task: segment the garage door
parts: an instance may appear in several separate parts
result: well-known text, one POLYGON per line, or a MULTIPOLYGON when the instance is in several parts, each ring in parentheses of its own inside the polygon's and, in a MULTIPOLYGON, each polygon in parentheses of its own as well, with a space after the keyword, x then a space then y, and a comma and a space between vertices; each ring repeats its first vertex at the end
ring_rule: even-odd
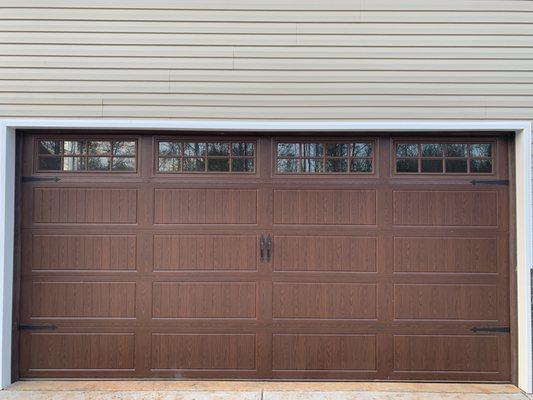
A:
POLYGON ((213 135, 74 134, 35 132, 25 134, 22 147, 20 336, 19 369, 20 377, 235 378, 275 378, 492 381, 510 380, 509 230, 508 139, 500 135, 468 136, 351 136, 320 138, 307 136, 268 137, 213 135))

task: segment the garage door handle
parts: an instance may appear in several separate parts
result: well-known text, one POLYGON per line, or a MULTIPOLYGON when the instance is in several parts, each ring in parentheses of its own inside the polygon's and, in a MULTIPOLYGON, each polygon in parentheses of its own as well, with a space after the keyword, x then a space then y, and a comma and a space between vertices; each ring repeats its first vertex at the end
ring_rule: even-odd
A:
POLYGON ((266 254, 267 262, 269 262, 271 261, 272 253, 272 242, 273 244, 272 238, 269 234, 266 239, 266 243, 267 249, 266 254))
POLYGON ((266 262, 266 249, 267 245, 266 244, 266 239, 267 241, 266 235, 262 234, 260 237, 260 261, 262 262, 266 262))
POLYGON ((270 262, 272 253, 272 239, 270 235, 266 235, 262 234, 260 238, 260 258, 261 262, 270 262))

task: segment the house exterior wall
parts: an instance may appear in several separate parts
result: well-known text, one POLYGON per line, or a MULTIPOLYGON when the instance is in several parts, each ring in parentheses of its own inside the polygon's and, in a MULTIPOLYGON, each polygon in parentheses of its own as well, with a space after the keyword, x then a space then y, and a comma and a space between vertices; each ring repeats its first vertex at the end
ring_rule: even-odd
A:
POLYGON ((84 1, 56 0, 3 0, 0 9, 0 117, 151 118, 260 119, 531 119, 533 112, 533 2, 520 0, 372 0, 334 0, 326 2, 299 0, 246 1, 242 0, 106 0, 84 1))

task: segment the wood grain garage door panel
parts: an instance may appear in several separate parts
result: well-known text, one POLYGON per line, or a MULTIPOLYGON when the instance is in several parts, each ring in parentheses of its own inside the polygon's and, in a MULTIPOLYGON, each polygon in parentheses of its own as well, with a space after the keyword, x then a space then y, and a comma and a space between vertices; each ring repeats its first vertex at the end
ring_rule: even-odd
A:
POLYGON ((274 236, 274 245, 276 249, 274 256, 274 269, 278 271, 318 271, 361 272, 376 272, 376 254, 377 238, 345 236, 274 236))
POLYGON ((273 367, 274 371, 287 370, 322 370, 326 371, 337 370, 375 370, 377 366, 376 359, 377 353, 376 337, 372 335, 317 335, 295 334, 273 334, 273 367))
POLYGON ((273 318, 284 318, 297 319, 301 318, 322 319, 375 319, 377 314, 377 289, 375 284, 313 283, 290 283, 278 282, 273 284, 273 318))
POLYGON ((154 282, 153 289, 153 318, 256 318, 256 283, 250 282, 154 282))
POLYGON ((155 370, 175 369, 180 370, 194 369, 203 370, 215 369, 222 370, 255 370, 255 335, 249 334, 162 334, 158 333, 152 335, 152 347, 151 368, 155 370))
POLYGON ((422 371, 441 372, 454 371, 477 372, 497 372, 499 367, 498 350, 498 337, 492 336, 418 335, 399 335, 394 337, 394 371, 422 371))
POLYGON ((160 224, 255 224, 257 220, 257 190, 210 189, 155 189, 155 223, 160 224))
POLYGON ((135 302, 136 282, 34 282, 32 286, 32 317, 63 318, 135 318, 135 302))
POLYGON ((498 226, 498 219, 498 196, 497 192, 493 191, 395 191, 393 200, 394 224, 401 225, 444 226, 498 226))
POLYGON ((20 248, 19 375, 24 378, 121 379, 286 379, 511 381, 511 334, 505 331, 512 320, 510 297, 511 256, 509 168, 509 138, 504 134, 407 135, 336 133, 320 135, 291 132, 275 136, 213 132, 65 132, 21 131, 20 248), (114 159, 135 161, 131 170, 74 170, 78 158, 89 162, 88 143, 106 153, 112 167, 114 159), (489 333, 474 328, 497 328, 489 333))
POLYGON ((134 370, 134 348, 135 338, 134 334, 126 334, 104 333, 100 334, 70 333, 61 334, 47 333, 32 333, 30 337, 29 370, 118 370, 134 370))
POLYGON ((137 191, 133 189, 92 189, 70 188, 35 188, 33 192, 33 214, 35 223, 101 224, 135 224, 137 220, 137 191))
POLYGON ((189 270, 193 271, 212 270, 257 270, 257 237, 252 235, 154 235, 154 270, 189 270))
POLYGON ((497 306, 498 298, 497 287, 493 285, 482 285, 474 284, 470 285, 448 284, 443 285, 427 284, 395 284, 394 289, 394 316, 398 319, 424 319, 447 320, 485 320, 498 321, 498 310, 497 306))
POLYGON ((376 221, 376 190, 323 190, 274 190, 274 224, 331 225, 374 225, 376 221))
POLYGON ((101 271, 124 270, 136 270, 136 235, 32 235, 32 269, 39 270, 92 270, 101 271))
POLYGON ((498 239, 494 238, 443 237, 394 237, 394 270, 398 272, 437 272, 460 273, 495 273, 498 269, 498 239))

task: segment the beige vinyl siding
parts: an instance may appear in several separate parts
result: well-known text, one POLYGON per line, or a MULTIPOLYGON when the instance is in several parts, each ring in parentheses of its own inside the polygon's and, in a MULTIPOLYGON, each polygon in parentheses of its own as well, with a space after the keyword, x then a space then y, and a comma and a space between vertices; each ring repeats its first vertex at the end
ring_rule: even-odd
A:
POLYGON ((533 119, 533 0, 333 0, 329 1, 295 0, 3 0, 0 4, 0 117, 282 119, 533 119))

